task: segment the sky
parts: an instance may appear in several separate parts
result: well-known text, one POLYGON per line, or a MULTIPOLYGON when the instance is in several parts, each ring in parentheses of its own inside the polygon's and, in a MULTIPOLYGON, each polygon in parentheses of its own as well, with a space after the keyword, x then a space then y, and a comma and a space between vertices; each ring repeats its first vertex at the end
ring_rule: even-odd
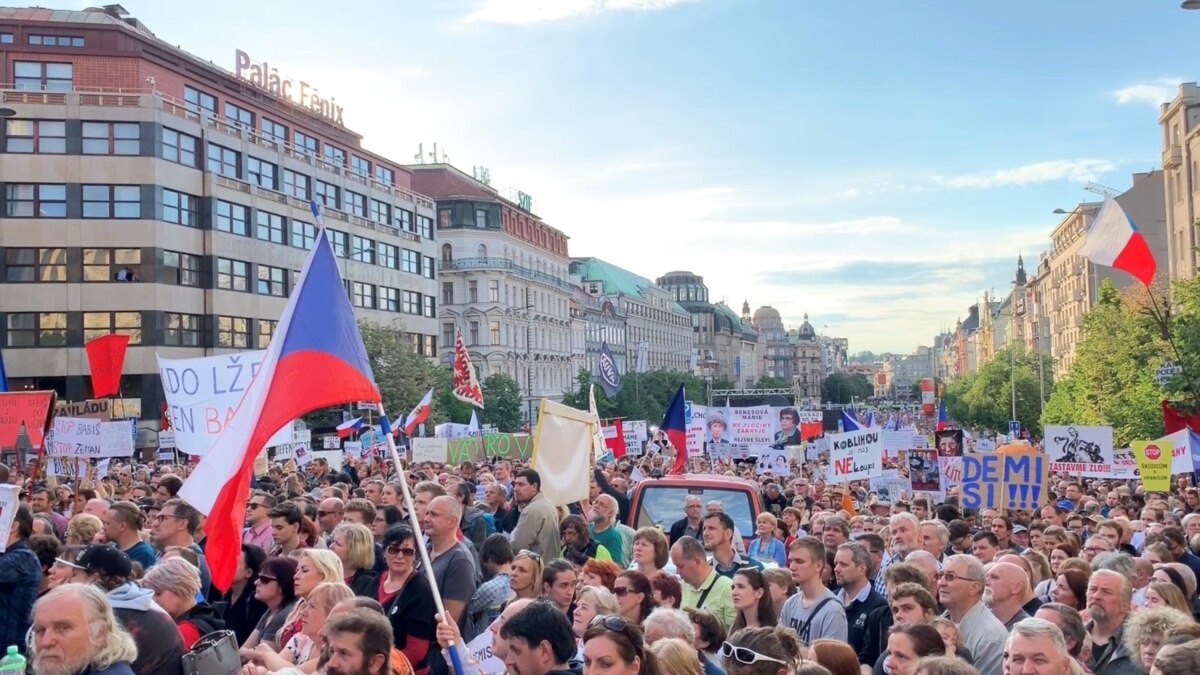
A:
POLYGON ((1124 191, 1133 174, 1160 167, 1159 103, 1172 98, 1179 82, 1200 80, 1200 13, 1181 10, 1177 0, 1010 0, 1003 2, 822 2, 803 0, 362 0, 344 3, 210 0, 204 4, 126 0, 124 6, 164 40, 231 70, 238 48, 335 98, 369 150, 409 163, 422 143, 427 156, 435 142, 460 169, 487 166, 494 187, 531 193, 538 216, 568 234, 570 255, 599 257, 651 279, 676 269, 704 275, 712 300, 775 306, 790 326, 808 318, 819 332, 849 338, 850 350, 908 353, 965 314, 984 292, 1008 293, 1019 253, 1032 271, 1060 217, 1051 212, 1100 198, 1082 188, 1091 181, 1124 191))

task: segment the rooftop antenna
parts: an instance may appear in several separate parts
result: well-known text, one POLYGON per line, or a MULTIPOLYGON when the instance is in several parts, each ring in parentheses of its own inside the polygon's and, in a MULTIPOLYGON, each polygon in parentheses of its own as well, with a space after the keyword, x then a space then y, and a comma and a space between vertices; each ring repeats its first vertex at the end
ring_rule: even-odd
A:
POLYGON ((424 164, 423 143, 418 143, 418 152, 414 155, 414 159, 420 164, 424 164))
POLYGON ((1084 190, 1105 196, 1115 198, 1121 195, 1121 191, 1106 186, 1095 182, 1089 182, 1085 185, 1084 190))

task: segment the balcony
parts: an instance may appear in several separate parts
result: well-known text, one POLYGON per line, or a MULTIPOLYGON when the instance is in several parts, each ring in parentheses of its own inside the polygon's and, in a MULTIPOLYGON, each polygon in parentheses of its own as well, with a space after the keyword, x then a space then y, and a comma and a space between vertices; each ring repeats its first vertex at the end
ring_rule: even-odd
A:
POLYGON ((1181 146, 1177 143, 1172 143, 1162 152, 1162 164, 1164 169, 1175 168, 1180 166, 1182 162, 1182 151, 1181 146))
POLYGON ((456 271, 493 269, 509 271, 523 278, 553 286, 568 291, 574 290, 575 286, 568 281, 558 277, 517 265, 509 259, 493 257, 474 257, 439 261, 439 271, 456 271))

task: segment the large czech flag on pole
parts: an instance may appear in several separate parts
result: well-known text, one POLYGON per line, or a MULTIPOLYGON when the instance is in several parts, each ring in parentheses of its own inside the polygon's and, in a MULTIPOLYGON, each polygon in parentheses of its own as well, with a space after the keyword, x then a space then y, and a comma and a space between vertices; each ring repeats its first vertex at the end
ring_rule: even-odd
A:
POLYGON ((687 421, 684 414, 685 402, 684 386, 680 384, 664 416, 660 429, 674 448, 675 453, 673 464, 667 472, 668 475, 683 475, 686 463, 686 435, 687 421))
POLYGON ((180 491, 180 496, 208 516, 206 554, 213 584, 222 591, 229 588, 239 559, 243 525, 251 474, 255 459, 272 435, 298 417, 317 409, 356 401, 377 402, 382 401, 359 330, 325 230, 314 203, 313 212, 322 227, 268 347, 266 357, 232 417, 210 451, 201 460, 180 491))
POLYGON ((1127 272, 1147 286, 1151 284, 1156 268, 1156 263, 1144 236, 1114 198, 1106 197, 1099 213, 1084 233, 1084 240, 1077 253, 1097 264, 1113 267, 1127 272))

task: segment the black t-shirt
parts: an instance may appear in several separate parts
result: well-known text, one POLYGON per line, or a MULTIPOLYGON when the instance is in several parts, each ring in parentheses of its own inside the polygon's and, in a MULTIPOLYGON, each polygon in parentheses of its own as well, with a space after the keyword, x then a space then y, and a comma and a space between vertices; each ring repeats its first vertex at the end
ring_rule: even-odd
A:
POLYGON ((434 616, 437 610, 429 584, 423 573, 414 571, 401 590, 385 607, 385 611, 392 625, 394 647, 403 651, 407 645, 409 636, 430 642, 430 648, 425 657, 412 662, 414 672, 418 672, 427 667, 429 663, 429 656, 438 650, 436 643, 436 627, 434 616))

